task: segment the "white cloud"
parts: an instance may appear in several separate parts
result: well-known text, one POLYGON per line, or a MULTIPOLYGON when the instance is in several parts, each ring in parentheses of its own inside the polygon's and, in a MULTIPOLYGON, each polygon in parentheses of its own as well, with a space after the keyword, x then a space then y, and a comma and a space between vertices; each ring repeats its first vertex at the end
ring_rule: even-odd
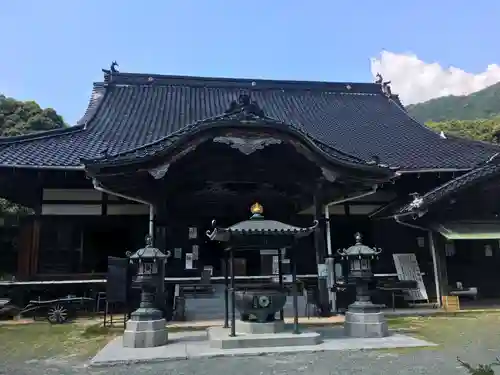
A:
POLYGON ((473 74, 452 66, 445 68, 438 63, 427 63, 421 60, 414 54, 399 54, 383 50, 379 57, 371 59, 371 70, 374 77, 378 72, 382 75, 385 81, 391 81, 392 92, 399 95, 404 104, 412 104, 447 95, 468 95, 500 81, 500 66, 496 64, 490 64, 483 73, 473 74))

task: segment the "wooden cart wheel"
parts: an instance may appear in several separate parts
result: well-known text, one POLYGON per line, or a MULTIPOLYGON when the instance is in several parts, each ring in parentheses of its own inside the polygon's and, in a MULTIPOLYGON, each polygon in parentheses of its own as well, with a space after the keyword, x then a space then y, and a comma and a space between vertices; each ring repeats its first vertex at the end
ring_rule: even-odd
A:
POLYGON ((47 317, 48 321, 52 324, 61 324, 65 322, 68 318, 69 312, 67 308, 62 304, 57 304, 50 306, 47 313, 47 317))

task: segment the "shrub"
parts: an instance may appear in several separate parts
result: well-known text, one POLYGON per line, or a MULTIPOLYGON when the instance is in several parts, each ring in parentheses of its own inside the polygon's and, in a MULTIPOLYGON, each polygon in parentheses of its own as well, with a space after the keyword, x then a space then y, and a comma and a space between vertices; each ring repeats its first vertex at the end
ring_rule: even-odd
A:
POLYGON ((469 374, 474 375, 494 375, 493 367, 495 366, 499 366, 500 364, 500 359, 498 359, 494 362, 490 364, 484 365, 478 365, 477 367, 473 367, 468 363, 461 361, 460 358, 456 358, 462 367, 466 369, 469 374))

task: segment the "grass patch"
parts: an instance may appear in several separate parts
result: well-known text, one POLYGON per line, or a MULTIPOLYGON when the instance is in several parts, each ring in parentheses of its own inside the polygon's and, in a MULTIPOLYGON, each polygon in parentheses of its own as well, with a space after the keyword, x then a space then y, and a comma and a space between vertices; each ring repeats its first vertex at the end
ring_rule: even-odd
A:
POLYGON ((104 327, 101 323, 97 323, 92 325, 87 326, 82 330, 81 336, 85 338, 91 338, 107 336, 114 336, 123 334, 123 327, 104 327))
POLYGON ((84 360, 94 355, 110 340, 120 332, 113 328, 108 329, 91 326, 83 326, 71 323, 59 325, 51 325, 45 322, 36 322, 36 323, 21 325, 4 325, 0 326, 0 362, 7 361, 18 361, 48 359, 50 358, 84 360))
POLYGON ((432 317, 405 317, 388 319, 388 323, 390 328, 398 332, 405 333, 424 340, 432 342, 441 346, 452 347, 456 347, 464 345, 469 345, 476 341, 489 342, 493 345, 500 345, 500 339, 497 328, 500 324, 500 313, 495 312, 493 313, 477 313, 436 316, 432 317))
POLYGON ((390 329, 402 334, 406 334, 439 345, 437 346, 404 348, 386 349, 374 349, 378 352, 386 352, 402 354, 406 354, 422 350, 443 350, 462 351, 464 348, 477 346, 488 347, 495 351, 500 345, 500 335, 498 335, 498 327, 500 323, 500 312, 473 312, 464 314, 445 314, 436 316, 418 317, 396 317, 387 319, 390 329))

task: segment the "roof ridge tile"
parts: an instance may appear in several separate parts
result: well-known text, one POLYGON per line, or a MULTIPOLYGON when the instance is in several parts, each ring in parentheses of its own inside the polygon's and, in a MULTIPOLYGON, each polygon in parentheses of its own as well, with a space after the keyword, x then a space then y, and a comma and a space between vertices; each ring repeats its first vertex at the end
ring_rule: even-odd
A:
POLYGON ((108 76, 105 83, 111 85, 144 85, 148 86, 159 85, 166 85, 196 87, 219 88, 227 88, 259 90, 292 90, 304 91, 308 90, 319 91, 326 91, 350 94, 382 94, 380 85, 373 83, 338 82, 299 80, 283 80, 256 78, 237 78, 215 77, 188 76, 180 75, 169 75, 134 73, 128 73, 116 72, 108 76))

